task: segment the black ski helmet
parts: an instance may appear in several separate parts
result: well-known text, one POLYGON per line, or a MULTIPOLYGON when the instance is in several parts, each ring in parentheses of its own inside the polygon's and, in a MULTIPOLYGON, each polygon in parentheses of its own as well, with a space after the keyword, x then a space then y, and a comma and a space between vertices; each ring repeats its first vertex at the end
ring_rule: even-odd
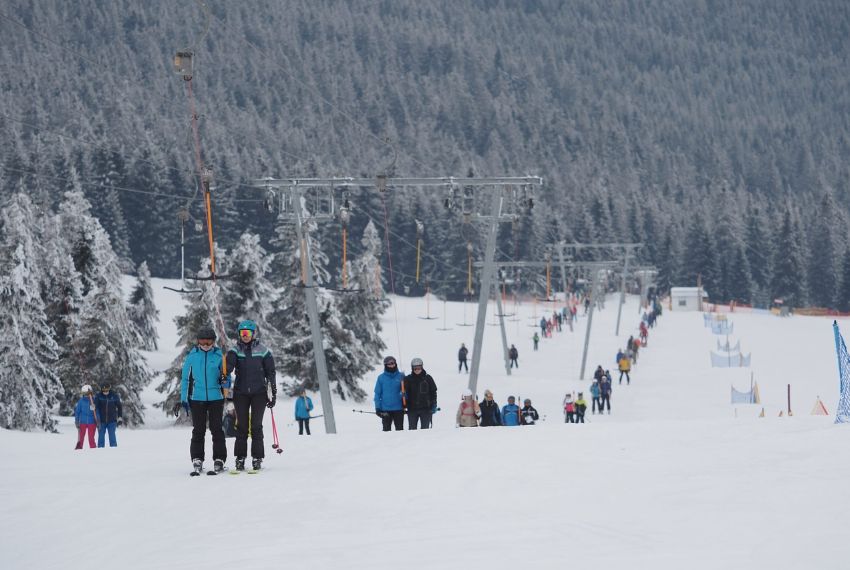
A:
POLYGON ((196 336, 198 340, 211 340, 215 341, 217 337, 215 332, 212 328, 206 327, 199 330, 196 336))

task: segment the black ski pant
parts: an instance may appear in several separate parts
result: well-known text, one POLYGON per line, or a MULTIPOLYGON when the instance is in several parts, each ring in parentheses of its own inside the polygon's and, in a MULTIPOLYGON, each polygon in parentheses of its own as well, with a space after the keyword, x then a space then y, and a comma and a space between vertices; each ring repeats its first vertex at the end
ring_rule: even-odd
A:
POLYGON ((306 428, 307 435, 311 435, 309 424, 309 418, 307 419, 297 419, 299 427, 299 435, 303 435, 306 428))
POLYGON ((625 374, 627 379, 627 385, 630 384, 630 380, 629 371, 620 371, 619 382, 620 385, 622 382, 623 374, 625 374))
POLYGON ((234 397, 234 405, 237 419, 236 436, 234 447, 234 457, 247 457, 247 444, 249 424, 249 411, 250 413, 251 448, 251 457, 260 459, 264 458, 263 431, 262 421, 268 400, 266 392, 249 395, 236 393, 234 397))
POLYGON ((391 431, 391 428, 394 424, 396 432, 403 430, 404 417, 404 413, 401 409, 397 411, 387 411, 383 412, 383 416, 381 417, 383 429, 386 432, 391 431))
POLYGON ((515 365, 518 369, 518 363, 516 358, 511 358, 510 361, 510 368, 514 368, 515 365))
POLYGON ((584 414, 585 416, 584 412, 576 412, 576 416, 575 423, 585 423, 584 414))
POLYGON ((467 360, 465 359, 459 361, 458 371, 460 372, 462 368, 465 368, 468 373, 468 369, 467 360))
POLYGON ((227 455, 224 432, 222 425, 222 419, 224 400, 208 401, 200 401, 190 400, 190 408, 193 426, 190 448, 190 459, 205 459, 205 435, 208 424, 213 443, 213 459, 226 461, 227 455))
POLYGON ((420 409, 416 410, 408 410, 408 430, 417 430, 417 422, 421 427, 421 429, 428 429, 431 427, 432 417, 432 413, 430 409, 420 409))
POLYGON ((565 415, 565 423, 574 423, 575 421, 575 412, 566 412, 565 415))
MULTIPOLYGON (((598 409, 601 414, 602 410, 602 405, 600 397, 593 397, 592 400, 592 412, 595 413, 598 407, 598 409)), ((610 408, 610 403, 609 406, 610 408)))
POLYGON ((607 403, 607 408, 610 415, 610 408, 611 410, 610 401, 610 394, 602 394, 601 397, 601 402, 599 407, 599 411, 601 414, 607 403))

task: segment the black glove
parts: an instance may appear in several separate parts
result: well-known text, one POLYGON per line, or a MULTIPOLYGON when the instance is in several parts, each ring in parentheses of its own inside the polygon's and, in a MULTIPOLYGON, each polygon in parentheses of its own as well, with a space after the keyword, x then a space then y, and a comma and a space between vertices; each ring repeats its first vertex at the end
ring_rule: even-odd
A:
POLYGON ((375 411, 376 415, 380 417, 384 417, 385 415, 386 414, 382 411, 384 410, 376 409, 375 411))
POLYGON ((119 417, 117 420, 117 426, 123 426, 123 419, 119 417))
POLYGON ((272 399, 267 402, 267 408, 271 409, 275 406, 276 402, 276 395, 275 393, 272 397, 272 399))

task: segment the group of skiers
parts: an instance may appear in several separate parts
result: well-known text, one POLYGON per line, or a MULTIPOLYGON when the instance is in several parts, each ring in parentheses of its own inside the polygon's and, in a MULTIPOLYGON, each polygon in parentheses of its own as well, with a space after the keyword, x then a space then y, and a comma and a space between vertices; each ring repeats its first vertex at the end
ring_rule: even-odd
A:
POLYGON ((202 473, 205 456, 204 442, 207 425, 212 436, 214 465, 209 474, 222 473, 227 457, 225 438, 226 417, 223 423, 224 404, 232 400, 233 415, 230 420, 231 426, 235 415, 235 436, 234 451, 236 472, 244 471, 248 448, 247 442, 250 429, 252 470, 260 469, 264 457, 263 418, 265 409, 275 407, 277 390, 274 358, 270 350, 259 340, 258 327, 254 321, 244 320, 238 324, 238 342, 224 354, 216 344, 216 333, 210 328, 202 329, 197 335, 197 341, 184 360, 181 377, 180 406, 191 417, 193 426, 190 448, 194 476, 202 473), (231 381, 231 373, 235 373, 235 379, 231 381))
POLYGON ((122 406, 120 398, 117 393, 113 392, 109 383, 104 383, 100 388, 99 393, 95 396, 90 385, 81 386, 81 396, 74 409, 75 424, 78 432, 78 436, 75 450, 83 449, 84 441, 87 437, 90 449, 95 447, 94 433, 97 429, 98 436, 97 447, 101 448, 105 446, 106 435, 108 434, 110 447, 117 447, 116 429, 122 422, 122 406))
POLYGON ((461 402, 456 413, 456 427, 482 427, 534 425, 540 418, 538 411, 533 407, 530 399, 524 399, 522 409, 516 402, 516 398, 512 395, 508 397, 508 403, 500 408, 494 399, 493 393, 488 388, 484 393, 484 400, 480 403, 474 398, 471 390, 466 389, 463 393, 461 402))

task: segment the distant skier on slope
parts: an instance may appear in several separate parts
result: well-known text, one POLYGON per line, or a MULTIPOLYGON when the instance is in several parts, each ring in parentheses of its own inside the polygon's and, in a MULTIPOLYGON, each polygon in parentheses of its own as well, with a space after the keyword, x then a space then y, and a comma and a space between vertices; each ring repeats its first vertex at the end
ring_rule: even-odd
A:
POLYGON ((191 415, 193 427, 190 445, 190 456, 193 466, 193 474, 200 475, 202 471, 205 457, 205 438, 207 423, 212 437, 214 466, 212 474, 217 474, 223 471, 227 456, 225 436, 222 424, 224 401, 222 389, 229 387, 222 371, 223 354, 220 348, 215 346, 216 334, 211 328, 204 328, 197 333, 197 344, 187 355, 182 366, 181 383, 181 405, 187 414, 191 415))
POLYGON ((576 423, 585 423, 585 415, 587 404, 582 392, 578 392, 578 397, 575 403, 576 419, 576 423))
POLYGON ((462 343, 458 351, 458 362, 459 360, 458 369, 458 373, 460 373, 462 368, 468 373, 467 357, 468 359, 468 350, 464 343, 462 343))

